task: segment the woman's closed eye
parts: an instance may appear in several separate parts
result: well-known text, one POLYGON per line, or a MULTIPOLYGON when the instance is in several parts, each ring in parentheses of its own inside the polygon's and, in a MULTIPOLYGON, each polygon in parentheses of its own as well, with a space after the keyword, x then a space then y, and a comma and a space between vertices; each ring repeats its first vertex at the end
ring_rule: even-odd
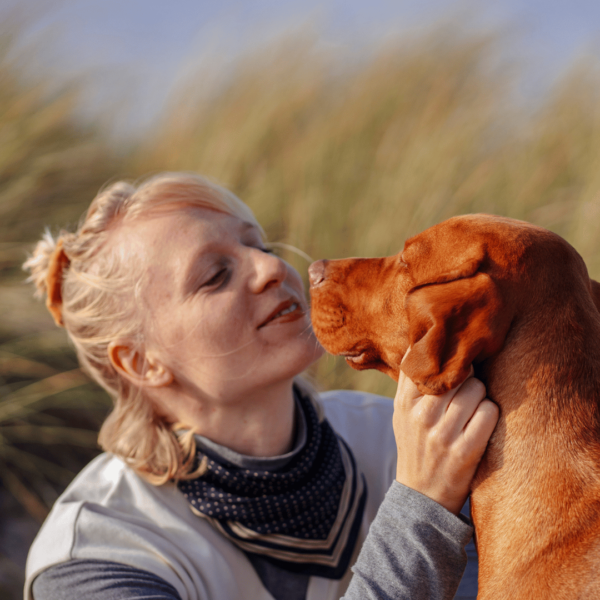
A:
POLYGON ((269 247, 266 247, 261 244, 256 245, 253 243, 248 245, 250 246, 248 247, 254 248, 264 253, 269 254, 275 254, 275 250, 269 247))
MULTIPOLYGON (((228 264, 223 266, 217 266, 215 273, 209 276, 209 278, 202 282, 198 288, 198 290, 205 288, 216 288, 220 287, 224 284, 226 284, 230 277, 230 268, 228 264)), ((264 253, 275 255, 275 251, 271 248, 260 246, 251 246, 264 253)))
POLYGON ((226 267, 222 267, 209 279, 202 283, 201 288, 218 286, 226 282, 229 278, 229 269, 226 267))

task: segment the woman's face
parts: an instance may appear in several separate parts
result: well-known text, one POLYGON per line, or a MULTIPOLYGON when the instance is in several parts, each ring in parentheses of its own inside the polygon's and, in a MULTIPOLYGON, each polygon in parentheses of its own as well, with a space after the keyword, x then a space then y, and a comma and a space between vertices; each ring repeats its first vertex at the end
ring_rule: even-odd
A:
POLYGON ((165 211, 122 228, 120 243, 136 245, 130 256, 141 256, 147 276, 141 296, 147 307, 146 332, 147 346, 173 374, 176 383, 207 399, 222 401, 239 400, 240 396, 292 378, 310 365, 323 352, 312 332, 302 281, 295 269, 266 250, 257 227, 236 217, 207 209, 187 207, 173 211, 165 211))

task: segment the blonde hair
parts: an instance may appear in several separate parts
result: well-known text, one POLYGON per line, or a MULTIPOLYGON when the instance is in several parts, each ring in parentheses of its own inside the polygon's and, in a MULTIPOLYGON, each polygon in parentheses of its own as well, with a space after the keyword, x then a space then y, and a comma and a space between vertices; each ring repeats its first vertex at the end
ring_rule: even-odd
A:
POLYGON ((23 267, 30 272, 29 280, 35 283, 37 297, 48 296, 47 304, 57 323, 65 328, 75 347, 82 368, 114 398, 114 408, 100 429, 99 442, 103 449, 121 457, 137 472, 156 486, 173 479, 188 479, 196 476, 202 471, 202 465, 194 470, 196 448, 192 430, 178 436, 175 426, 162 420, 144 393, 119 374, 109 360, 108 345, 115 339, 127 339, 143 354, 144 344, 143 325, 139 299, 142 275, 138 261, 123 261, 107 242, 112 232, 118 224, 136 219, 161 206, 185 205, 211 209, 238 217, 253 224, 262 231, 251 210, 231 192, 199 175, 187 173, 163 173, 143 181, 137 186, 124 182, 113 183, 98 193, 74 233, 62 230, 56 239, 47 231, 23 267))

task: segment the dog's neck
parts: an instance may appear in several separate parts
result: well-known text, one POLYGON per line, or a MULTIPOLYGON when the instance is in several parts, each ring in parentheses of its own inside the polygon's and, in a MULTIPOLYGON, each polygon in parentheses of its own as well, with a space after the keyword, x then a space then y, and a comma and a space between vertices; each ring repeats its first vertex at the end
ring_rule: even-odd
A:
POLYGON ((573 318, 566 309, 550 327, 535 314, 513 327, 502 352, 482 365, 479 375, 486 383, 489 396, 501 406, 501 417, 473 484, 472 507, 480 559, 480 598, 511 598, 564 597, 544 594, 542 590, 560 587, 561 573, 565 574, 565 564, 573 565, 573 556, 569 556, 569 539, 577 540, 577 549, 589 552, 600 529, 600 508, 595 499, 600 497, 600 396, 597 383, 600 379, 600 318, 588 310, 573 332, 573 318), (556 364, 559 356, 567 357, 565 364, 556 364), (587 549, 585 537, 590 538, 587 549))

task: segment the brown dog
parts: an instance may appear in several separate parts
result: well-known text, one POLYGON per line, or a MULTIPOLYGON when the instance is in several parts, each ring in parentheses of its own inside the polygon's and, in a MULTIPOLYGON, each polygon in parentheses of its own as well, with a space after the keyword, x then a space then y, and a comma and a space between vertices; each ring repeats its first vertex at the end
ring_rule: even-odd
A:
POLYGON ((464 380, 474 362, 477 377, 486 384, 488 396, 501 407, 501 416, 473 482, 471 503, 479 555, 479 599, 600 599, 600 312, 600 285, 589 278, 584 261, 566 241, 545 229, 520 221, 488 215, 454 217, 408 240, 401 255, 384 258, 319 261, 310 266, 313 329, 329 352, 342 355, 354 369, 376 368, 397 379, 401 368, 424 393, 442 394, 464 380), (407 347, 412 349, 400 368, 407 347))

